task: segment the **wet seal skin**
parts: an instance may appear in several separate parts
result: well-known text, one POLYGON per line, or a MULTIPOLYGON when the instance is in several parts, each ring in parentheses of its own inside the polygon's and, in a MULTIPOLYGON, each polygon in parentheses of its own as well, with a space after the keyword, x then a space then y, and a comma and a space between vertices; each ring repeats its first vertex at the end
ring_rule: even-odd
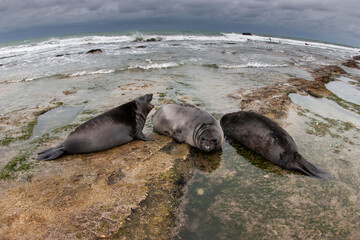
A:
POLYGON ((225 135, 228 140, 233 140, 242 144, 249 149, 260 155, 269 161, 285 169, 299 171, 306 175, 324 179, 330 179, 331 175, 320 169, 303 158, 298 152, 296 143, 288 133, 276 123, 268 118, 255 112, 241 111, 237 112, 231 113, 225 115, 221 118, 220 123, 225 135))
POLYGON ((184 104, 167 104, 157 110, 153 117, 153 122, 154 130, 160 134, 169 136, 173 138, 178 142, 185 142, 190 145, 206 152, 209 152, 220 149, 224 138, 224 134, 218 121, 207 112, 192 105, 184 104))
POLYGON ((135 139, 146 141, 152 140, 144 135, 142 131, 148 114, 154 106, 151 103, 153 94, 147 94, 131 101, 106 112, 82 124, 73 131, 69 135, 65 141, 57 146, 38 153, 37 160, 52 160, 57 158, 64 154, 87 153, 109 149, 129 142, 135 139))

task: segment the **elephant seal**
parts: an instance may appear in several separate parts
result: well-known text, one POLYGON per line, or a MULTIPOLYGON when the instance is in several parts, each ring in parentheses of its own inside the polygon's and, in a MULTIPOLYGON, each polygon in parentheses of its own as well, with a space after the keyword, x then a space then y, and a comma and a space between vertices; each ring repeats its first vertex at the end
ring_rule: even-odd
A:
POLYGON ((57 158, 64 154, 87 153, 109 149, 129 142, 135 139, 147 141, 151 140, 144 135, 142 131, 148 114, 154 106, 150 103, 152 99, 152 94, 147 94, 131 101, 106 112, 95 117, 82 124, 73 131, 69 135, 64 142, 57 146, 38 153, 37 160, 52 160, 57 158))
POLYGON ((220 125, 216 119, 207 112, 194 106, 186 104, 168 104, 163 106, 154 113, 153 121, 154 130, 161 134, 169 136, 180 142, 185 142, 192 146, 207 152, 220 149, 224 138, 223 132, 220 125))
POLYGON ((221 126, 227 139, 236 141, 258 154, 267 160, 285 169, 299 171, 306 175, 325 179, 329 179, 330 175, 312 164, 303 158, 298 152, 297 145, 289 134, 275 122, 266 117, 254 112, 242 111, 230 113, 223 116, 220 121, 221 126))

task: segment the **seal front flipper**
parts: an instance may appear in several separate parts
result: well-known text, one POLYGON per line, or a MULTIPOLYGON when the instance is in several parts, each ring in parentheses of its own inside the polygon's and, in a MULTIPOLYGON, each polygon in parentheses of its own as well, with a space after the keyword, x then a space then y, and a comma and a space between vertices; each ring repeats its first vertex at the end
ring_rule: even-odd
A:
POLYGON ((175 130, 171 132, 170 136, 174 138, 177 142, 182 143, 185 141, 184 135, 183 134, 181 130, 182 129, 175 129, 175 130))
POLYGON ((149 138, 144 135, 139 125, 137 125, 134 136, 136 136, 134 137, 140 140, 147 141, 154 141, 154 139, 149 138))
POLYGON ((36 160, 38 161, 45 160, 43 161, 53 160, 57 158, 66 153, 66 152, 62 144, 59 145, 53 148, 50 148, 41 152, 38 153, 38 156, 36 160))

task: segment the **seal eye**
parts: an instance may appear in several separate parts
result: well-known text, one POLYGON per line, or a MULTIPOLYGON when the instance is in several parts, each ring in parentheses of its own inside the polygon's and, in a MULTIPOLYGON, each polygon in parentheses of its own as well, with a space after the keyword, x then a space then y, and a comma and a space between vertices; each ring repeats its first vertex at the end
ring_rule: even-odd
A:
POLYGON ((217 139, 212 139, 211 142, 213 143, 217 143, 217 139))
POLYGON ((202 142, 206 140, 203 136, 201 139, 202 142))

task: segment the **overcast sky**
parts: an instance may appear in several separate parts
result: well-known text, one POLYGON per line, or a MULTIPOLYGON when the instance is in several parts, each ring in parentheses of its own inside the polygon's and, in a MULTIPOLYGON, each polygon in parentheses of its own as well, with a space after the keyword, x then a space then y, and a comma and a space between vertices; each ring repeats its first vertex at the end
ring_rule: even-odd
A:
POLYGON ((5 41, 33 37, 77 33, 130 30, 206 30, 236 32, 250 32, 254 33, 295 37, 326 41, 360 47, 360 0, 225 0, 77 0, 0 0, 0 41, 5 41))

